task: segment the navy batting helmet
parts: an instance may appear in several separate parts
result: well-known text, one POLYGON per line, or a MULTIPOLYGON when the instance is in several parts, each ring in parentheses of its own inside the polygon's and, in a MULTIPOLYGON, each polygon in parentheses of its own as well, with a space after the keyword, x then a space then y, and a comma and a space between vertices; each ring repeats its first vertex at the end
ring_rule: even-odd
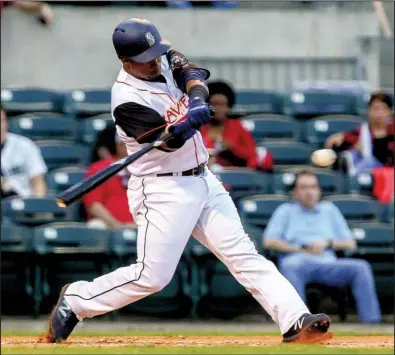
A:
POLYGON ((144 63, 152 60, 166 53, 170 49, 171 45, 167 40, 162 39, 156 26, 147 20, 139 18, 133 18, 119 24, 115 29, 113 35, 113 44, 116 52, 119 58, 127 58, 136 62, 144 63))

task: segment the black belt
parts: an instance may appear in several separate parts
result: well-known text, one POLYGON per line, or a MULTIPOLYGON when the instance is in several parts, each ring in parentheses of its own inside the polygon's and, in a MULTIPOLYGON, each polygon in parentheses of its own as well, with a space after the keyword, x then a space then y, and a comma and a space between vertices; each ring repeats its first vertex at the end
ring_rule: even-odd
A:
POLYGON ((156 176, 160 177, 161 176, 199 176, 203 174, 205 170, 205 164, 202 164, 194 168, 184 171, 180 173, 165 173, 157 174, 156 176))

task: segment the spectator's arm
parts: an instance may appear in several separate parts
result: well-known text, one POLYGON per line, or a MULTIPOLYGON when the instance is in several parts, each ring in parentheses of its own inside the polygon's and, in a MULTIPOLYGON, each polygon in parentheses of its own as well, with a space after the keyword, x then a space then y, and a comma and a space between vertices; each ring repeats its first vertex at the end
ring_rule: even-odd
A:
POLYGON ((112 216, 112 215, 102 203, 98 202, 93 202, 88 208, 89 212, 92 217, 98 218, 104 222, 109 228, 115 228, 119 227, 123 224, 112 216))
POLYGON ((333 204, 331 204, 331 212, 332 220, 334 231, 335 238, 332 243, 333 249, 338 250, 351 251, 355 251, 357 246, 355 241, 352 235, 352 233, 344 217, 341 213, 339 209, 333 204))
POLYGON ((39 197, 43 197, 45 196, 47 192, 47 188, 44 176, 45 175, 41 174, 35 176, 30 179, 32 187, 32 192, 33 196, 39 197))
POLYGON ((234 123, 235 126, 234 129, 237 130, 238 137, 236 145, 230 147, 234 154, 249 161, 252 157, 256 159, 256 147, 255 142, 251 134, 244 128, 240 122, 236 121, 234 123))
POLYGON ((53 21, 53 11, 52 9, 47 3, 39 1, 14 1, 14 6, 21 10, 25 12, 33 13, 37 13, 39 14, 41 19, 47 24, 51 24, 53 21))
POLYGON ((297 252, 302 250, 297 246, 295 246, 288 242, 283 239, 284 237, 287 220, 289 218, 288 209, 289 205, 286 203, 281 205, 276 209, 271 218, 266 228, 264 233, 263 244, 264 248, 278 251, 283 252, 297 252))
POLYGON ((26 169, 31 185, 32 190, 32 194, 36 196, 41 197, 45 196, 47 188, 44 176, 47 171, 47 167, 43 159, 40 151, 38 147, 30 140, 27 144, 25 152, 25 159, 26 169))

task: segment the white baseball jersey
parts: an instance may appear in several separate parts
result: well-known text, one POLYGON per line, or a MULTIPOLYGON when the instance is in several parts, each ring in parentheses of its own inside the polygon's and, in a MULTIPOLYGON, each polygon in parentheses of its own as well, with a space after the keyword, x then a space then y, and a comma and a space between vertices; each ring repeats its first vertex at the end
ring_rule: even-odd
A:
MULTIPOLYGON (((121 69, 117 79, 112 89, 112 103, 111 101, 113 119, 117 126, 117 132, 127 147, 129 156, 146 145, 144 138, 158 130, 162 130, 168 125, 180 122, 186 118, 188 107, 188 97, 176 85, 165 54, 162 58, 162 71, 163 81, 146 81, 135 78, 121 69), (122 123, 117 118, 117 110, 120 106, 132 102, 148 109, 141 112, 130 109, 124 114, 128 116, 122 123), (140 130, 130 126, 139 121, 152 123, 152 128, 140 130), (151 109, 158 114, 149 117, 151 109), (129 127, 132 133, 127 132, 129 127)), ((188 170, 208 161, 208 154, 199 131, 180 148, 171 152, 155 149, 140 158, 128 167, 129 171, 136 176, 162 173, 177 172, 188 170)))
POLYGON ((1 152, 1 174, 6 178, 8 187, 22 197, 31 196, 32 192, 30 178, 46 173, 47 169, 46 165, 41 155, 39 148, 28 138, 11 133, 7 133, 7 138, 1 152))

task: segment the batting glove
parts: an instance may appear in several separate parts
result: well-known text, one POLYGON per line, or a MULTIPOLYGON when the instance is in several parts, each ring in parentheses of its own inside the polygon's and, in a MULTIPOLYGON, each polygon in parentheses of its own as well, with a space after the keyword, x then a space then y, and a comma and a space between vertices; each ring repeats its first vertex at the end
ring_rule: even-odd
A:
POLYGON ((208 104, 204 100, 203 98, 197 97, 189 100, 189 107, 187 115, 187 119, 190 123, 193 128, 198 129, 202 126, 209 122, 211 118, 211 112, 208 104))
POLYGON ((184 121, 178 124, 168 126, 168 132, 173 134, 176 137, 181 139, 185 142, 191 138, 196 132, 196 130, 192 125, 188 118, 187 120, 184 121))

